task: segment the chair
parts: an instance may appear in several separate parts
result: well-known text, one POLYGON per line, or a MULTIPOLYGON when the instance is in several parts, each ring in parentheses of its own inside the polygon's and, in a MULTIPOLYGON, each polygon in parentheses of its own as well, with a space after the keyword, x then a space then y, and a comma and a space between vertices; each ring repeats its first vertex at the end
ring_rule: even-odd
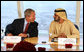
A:
POLYGON ((79 27, 75 24, 74 25, 79 31, 79 27))

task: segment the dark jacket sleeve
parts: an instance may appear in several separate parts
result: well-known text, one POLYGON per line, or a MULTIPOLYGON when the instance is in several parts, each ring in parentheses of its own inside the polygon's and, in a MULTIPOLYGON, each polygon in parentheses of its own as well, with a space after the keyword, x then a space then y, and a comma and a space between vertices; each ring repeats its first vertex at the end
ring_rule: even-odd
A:
POLYGON ((5 32, 5 37, 7 33, 11 33, 12 29, 11 23, 10 25, 9 23, 6 27, 5 32))
POLYGON ((9 24, 6 26, 5 34, 6 36, 9 32, 10 33, 14 35, 14 24, 16 22, 16 18, 13 22, 14 23, 9 24))
POLYGON ((38 23, 36 22, 31 26, 33 26, 32 31, 28 34, 30 34, 30 37, 38 37, 38 23))

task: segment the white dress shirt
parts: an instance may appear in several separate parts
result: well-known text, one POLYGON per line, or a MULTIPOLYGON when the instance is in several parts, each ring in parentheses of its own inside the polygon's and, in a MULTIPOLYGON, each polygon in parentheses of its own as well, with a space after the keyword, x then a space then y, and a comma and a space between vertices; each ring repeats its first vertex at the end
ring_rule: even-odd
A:
MULTIPOLYGON (((24 26, 23 33, 25 31, 26 25, 28 23, 30 24, 31 23, 26 21, 26 19, 24 19, 24 26)), ((27 34, 28 36, 29 38, 29 34, 27 34)))

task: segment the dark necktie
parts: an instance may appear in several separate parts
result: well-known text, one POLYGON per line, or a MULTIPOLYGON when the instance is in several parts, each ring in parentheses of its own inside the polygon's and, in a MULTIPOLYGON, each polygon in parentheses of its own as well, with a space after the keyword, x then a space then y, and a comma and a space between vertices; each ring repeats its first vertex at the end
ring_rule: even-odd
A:
POLYGON ((29 23, 27 23, 25 29, 23 33, 26 34, 27 34, 27 30, 28 30, 29 23))

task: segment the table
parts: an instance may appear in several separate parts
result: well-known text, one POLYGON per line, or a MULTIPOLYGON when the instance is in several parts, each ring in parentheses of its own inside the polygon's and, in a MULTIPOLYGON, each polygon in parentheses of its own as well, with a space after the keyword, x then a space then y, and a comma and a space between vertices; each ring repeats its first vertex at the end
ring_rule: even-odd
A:
MULTIPOLYGON (((32 37, 30 38, 25 38, 24 41, 31 42, 29 43, 35 44, 36 49, 38 52, 38 47, 45 47, 46 49, 46 51, 83 51, 83 45, 74 45, 72 48, 66 49, 64 45, 60 45, 56 42, 51 42, 51 38, 48 39, 50 40, 45 43, 41 43, 42 41, 41 40, 43 39, 39 39, 42 37, 32 37)), ((5 48, 6 50, 5 46, 1 46, 1 49, 4 49, 1 51, 6 51, 5 48)), ((43 38, 44 40, 48 38, 43 38)), ((0 41, 3 42, 3 40, 0 41)), ((2 42, 1 44, 3 44, 2 42)))
POLYGON ((77 43, 77 45, 73 45, 73 47, 68 49, 66 49, 64 45, 60 45, 56 42, 51 42, 51 38, 49 38, 49 41, 45 43, 37 42, 41 40, 37 37, 33 37, 31 38, 27 38, 23 40, 26 41, 36 45, 36 48, 41 47, 45 46, 43 47, 47 46, 46 49, 46 51, 81 51, 83 50, 79 48, 83 46, 82 45, 78 45, 77 43))

